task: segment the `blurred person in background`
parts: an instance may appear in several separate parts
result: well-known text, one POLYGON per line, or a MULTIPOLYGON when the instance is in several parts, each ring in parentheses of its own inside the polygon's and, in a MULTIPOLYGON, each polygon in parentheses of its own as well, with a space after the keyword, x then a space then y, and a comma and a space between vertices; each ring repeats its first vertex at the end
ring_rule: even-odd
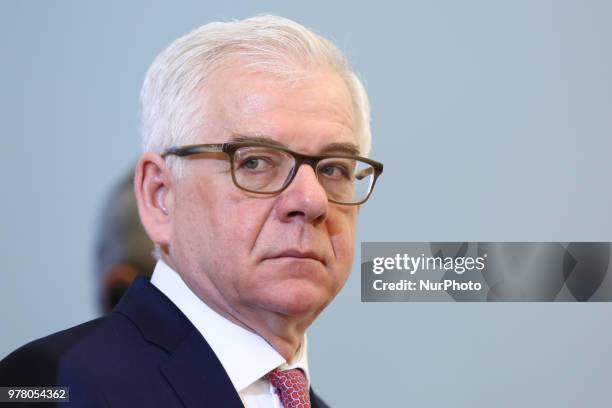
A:
POLYGON ((149 278, 153 272, 156 261, 153 255, 154 245, 146 233, 140 221, 134 189, 133 167, 109 192, 99 216, 95 231, 94 265, 98 290, 99 307, 102 313, 110 313, 117 304, 129 286, 137 276, 142 275, 149 278))

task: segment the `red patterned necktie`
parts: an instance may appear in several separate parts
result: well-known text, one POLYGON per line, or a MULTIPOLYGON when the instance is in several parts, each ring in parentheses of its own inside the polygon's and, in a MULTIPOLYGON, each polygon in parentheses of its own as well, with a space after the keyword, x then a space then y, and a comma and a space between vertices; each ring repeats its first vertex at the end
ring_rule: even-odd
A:
POLYGON ((308 383, 304 374, 300 369, 293 369, 282 371, 275 369, 264 376, 276 389, 284 408, 311 408, 308 383))

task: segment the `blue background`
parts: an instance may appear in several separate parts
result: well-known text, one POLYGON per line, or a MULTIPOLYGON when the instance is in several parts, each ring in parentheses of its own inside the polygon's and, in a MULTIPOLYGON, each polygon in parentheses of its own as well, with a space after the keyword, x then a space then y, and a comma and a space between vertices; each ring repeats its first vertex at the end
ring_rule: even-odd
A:
MULTIPOLYGON (((366 83, 372 103, 373 157, 385 162, 385 172, 370 202, 362 210, 357 241, 612 241, 612 160, 612 3, 608 1, 516 1, 330 2, 246 2, 156 1, 5 1, 0 2, 0 102, 2 198, 0 316, 0 358, 27 341, 96 316, 92 254, 93 230, 102 199, 113 183, 128 170, 139 154, 138 94, 146 70, 156 54, 177 37, 206 22, 270 12, 292 18, 337 42, 366 83)), ((353 273, 344 291, 310 330, 310 357, 314 388, 333 406, 504 407, 542 407, 609 406, 612 402, 611 304, 554 304, 360 303, 359 252, 353 273)))

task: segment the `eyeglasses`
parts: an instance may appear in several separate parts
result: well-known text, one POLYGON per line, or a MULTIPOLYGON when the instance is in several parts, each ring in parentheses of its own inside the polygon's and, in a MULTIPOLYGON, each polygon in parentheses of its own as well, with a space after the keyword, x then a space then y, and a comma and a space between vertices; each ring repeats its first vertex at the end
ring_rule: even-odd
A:
POLYGON ((383 171, 383 163, 362 157, 347 155, 305 155, 280 147, 257 143, 237 142, 235 143, 189 145, 169 148, 161 156, 165 158, 170 155, 181 157, 205 153, 224 153, 229 156, 233 183, 240 189, 259 194, 278 194, 288 187, 302 164, 309 164, 314 170, 319 182, 324 189, 330 202, 346 205, 358 205, 364 203, 370 196, 377 179, 383 171))

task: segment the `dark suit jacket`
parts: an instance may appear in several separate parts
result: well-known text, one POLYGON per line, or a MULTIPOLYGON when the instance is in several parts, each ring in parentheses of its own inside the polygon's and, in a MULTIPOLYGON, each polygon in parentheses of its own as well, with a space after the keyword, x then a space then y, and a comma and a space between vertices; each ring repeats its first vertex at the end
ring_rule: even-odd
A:
MULTIPOLYGON (((112 314, 38 340, 21 347, 0 362, 0 386, 70 386, 70 404, 60 403, 59 407, 183 407, 192 408, 217 407, 230 408, 243 406, 224 369, 207 342, 181 311, 162 293, 145 278, 138 278, 131 286, 112 314)), ((310 390, 312 408, 328 407, 310 390)), ((32 407, 41 408, 44 404, 36 403, 32 407)), ((15 405, 24 408, 26 404, 15 405)))

